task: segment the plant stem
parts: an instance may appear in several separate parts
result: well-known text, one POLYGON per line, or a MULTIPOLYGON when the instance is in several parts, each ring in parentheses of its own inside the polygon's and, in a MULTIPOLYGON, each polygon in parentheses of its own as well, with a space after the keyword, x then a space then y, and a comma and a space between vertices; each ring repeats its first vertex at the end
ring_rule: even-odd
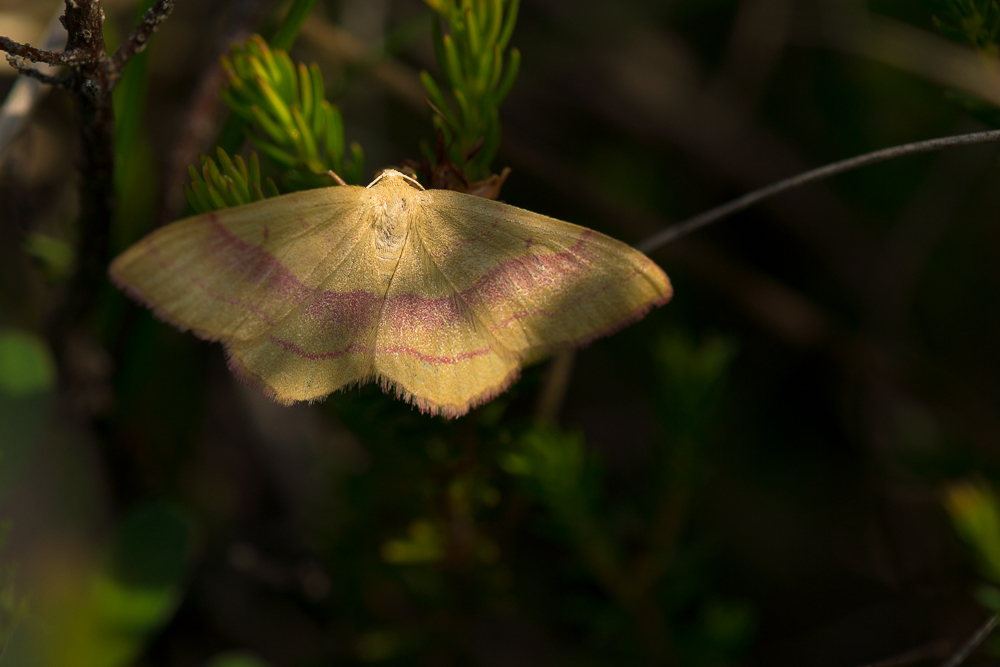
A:
POLYGON ((961 647, 959 651, 941 665, 941 667, 957 667, 963 663, 979 645, 983 643, 989 636, 1000 624, 1000 615, 994 614, 979 628, 975 634, 961 647))
POLYGON ((682 222, 672 225, 640 242, 634 247, 647 254, 677 239, 721 219, 747 209, 759 202, 800 186, 863 167, 906 156, 936 151, 948 148, 995 142, 1000 141, 1000 129, 983 132, 937 138, 883 149, 829 164, 761 188, 682 222))
POLYGON ((98 0, 66 1, 66 11, 62 20, 68 34, 66 51, 86 54, 84 59, 74 66, 72 89, 77 98, 77 112, 82 148, 80 171, 82 175, 76 276, 64 316, 75 318, 85 311, 103 278, 108 252, 109 226, 114 203, 113 173, 114 169, 114 113, 111 94, 115 77, 108 66, 103 34, 103 12, 98 0))
POLYGON ((110 220, 114 206, 115 128, 112 92, 130 58, 143 51, 149 39, 173 9, 175 0, 157 0, 113 56, 107 54, 103 32, 104 13, 99 0, 65 0, 65 12, 61 20, 68 34, 65 49, 61 52, 41 50, 0 37, 0 50, 8 52, 11 64, 23 71, 19 58, 70 68, 70 76, 49 81, 69 89, 77 99, 77 112, 81 135, 82 154, 80 168, 82 178, 76 275, 66 304, 56 312, 54 328, 58 331, 87 311, 104 277, 109 251, 110 220))

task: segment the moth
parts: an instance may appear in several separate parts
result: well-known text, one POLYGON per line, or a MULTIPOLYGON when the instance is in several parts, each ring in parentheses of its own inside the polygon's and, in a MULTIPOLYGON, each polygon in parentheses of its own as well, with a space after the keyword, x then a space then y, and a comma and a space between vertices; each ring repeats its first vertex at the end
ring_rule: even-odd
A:
POLYGON ((392 169, 383 171, 368 187, 342 185, 299 192, 184 219, 152 232, 115 259, 108 272, 114 283, 165 321, 225 346, 232 371, 282 404, 318 400, 341 388, 373 381, 427 413, 456 417, 506 391, 527 360, 564 347, 578 346, 622 328, 672 298, 672 287, 665 273, 646 256, 623 243, 595 231, 495 201, 447 190, 426 190, 408 176, 392 169))

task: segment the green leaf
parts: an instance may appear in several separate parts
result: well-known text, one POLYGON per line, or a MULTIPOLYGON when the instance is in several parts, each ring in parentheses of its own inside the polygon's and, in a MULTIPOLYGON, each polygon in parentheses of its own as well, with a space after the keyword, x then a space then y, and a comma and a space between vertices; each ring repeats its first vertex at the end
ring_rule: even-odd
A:
MULTIPOLYGON (((301 138, 300 140, 306 162, 318 164, 319 154, 314 137, 308 125, 296 106, 291 108, 294 122, 301 138)), ((323 171, 320 166, 318 171, 323 171)))
POLYGON ((297 157, 273 144, 256 136, 252 135, 248 137, 251 143, 267 156, 279 164, 289 168, 295 167, 298 163, 297 157))
POLYGON ((288 127, 276 122, 270 117, 258 106, 251 107, 251 112, 258 125, 263 129, 270 139, 280 144, 288 145, 293 143, 291 133, 288 127))
POLYGON ((260 91, 264 96, 268 112, 280 123, 283 128, 287 130, 292 124, 292 116, 287 104, 269 82, 259 76, 256 80, 260 91))
POLYGON ((315 116, 314 90, 312 81, 309 70, 303 63, 299 63, 297 69, 299 84, 301 112, 304 118, 313 124, 315 116))
POLYGON ((302 26, 312 10, 315 0, 293 0, 291 7, 279 27, 269 41, 272 48, 286 50, 290 49, 298 35, 302 26))
POLYGON ((428 98, 440 115, 450 124, 457 124, 457 120, 454 116, 450 107, 445 99, 443 94, 437 84, 428 72, 422 70, 419 75, 422 83, 428 94, 428 98))
POLYGON ((485 24, 487 27, 484 43, 487 45, 492 45, 494 49, 499 50, 498 40, 503 24, 502 0, 487 0, 488 9, 488 13, 485 18, 485 24))
POLYGON ((207 189, 212 205, 212 210, 219 210, 230 207, 229 205, 217 188, 213 185, 208 185, 207 189))
POLYGON ((95 571, 84 574, 86 585, 65 590, 52 602, 59 615, 53 622, 52 664, 86 667, 123 667, 134 664, 153 634, 169 621, 181 597, 181 586, 189 564, 191 536, 191 528, 186 518, 164 503, 151 503, 132 508, 119 527, 108 565, 95 571))
MULTIPOLYGON (((242 170, 237 167, 222 148, 217 148, 217 154, 221 165, 226 176, 234 187, 235 196, 238 204, 247 203, 251 200, 245 175, 246 171, 245 164, 242 170)), ((242 159, 237 156, 240 163, 242 166, 242 159)))
POLYGON ((324 100, 323 109, 326 118, 325 127, 326 131, 325 138, 325 150, 327 154, 333 156, 337 162, 341 161, 343 157, 345 148, 344 143, 343 123, 341 115, 337 108, 325 101, 324 100))
POLYGON ((183 187, 185 197, 189 204, 196 214, 201 214, 207 212, 212 209, 207 208, 201 203, 191 187, 185 184, 183 187))
POLYGON ((267 194, 270 197, 275 197, 280 196, 280 192, 278 189, 276 184, 272 178, 268 178, 266 182, 267 194))
POLYGON ((994 584, 1000 584, 1000 503, 992 490, 985 483, 964 481, 951 484, 945 490, 944 503, 956 531, 960 537, 976 556, 985 577, 994 584))
POLYGON ((52 355, 47 346, 40 338, 31 334, 12 329, 0 329, 0 392, 15 398, 30 396, 50 390, 55 383, 55 365, 52 355))
POLYGON ((513 34, 517 19, 519 8, 519 0, 511 0, 504 23, 503 30, 497 42, 500 49, 505 50, 513 34))
POLYGON ((300 104, 299 83, 298 74, 295 66, 286 52, 282 51, 273 52, 274 58, 278 66, 280 72, 279 87, 283 98, 289 106, 300 104))
POLYGON ((464 12, 465 14, 468 39, 468 51, 472 58, 477 58, 480 54, 480 40, 479 27, 473 18, 471 8, 466 8, 464 12))
POLYGON ((247 167, 242 157, 237 155, 234 160, 239 171, 240 176, 244 184, 249 184, 249 175, 247 167))
POLYGON ((34 258, 42 265, 46 278, 50 281, 56 283, 62 283, 70 277, 74 262, 74 250, 72 245, 60 239, 38 232, 32 232, 26 237, 24 246, 25 252, 34 258))
POLYGON ((230 90, 222 89, 221 96, 223 100, 231 110, 248 123, 252 123, 257 120, 253 113, 252 106, 237 99, 230 90))
POLYGON ((270 49, 268 44, 258 35, 254 35, 248 41, 246 46, 248 53, 252 54, 249 59, 251 64, 260 75, 271 83, 281 85, 283 71, 278 62, 273 51, 270 49), (265 69, 263 72, 255 66, 258 59, 260 63, 265 69))
POLYGON ((309 71, 312 90, 311 94, 313 101, 313 130, 317 137, 321 136, 321 132, 326 120, 324 106, 329 104, 324 97, 324 87, 322 75, 318 65, 313 62, 309 67, 309 71))
POLYGON ((387 541, 381 549, 381 556, 385 562, 400 564, 431 563, 439 561, 445 555, 445 538, 440 529, 431 522, 424 520, 411 522, 405 538, 387 541))
POLYGON ((521 57, 518 49, 512 49, 507 66, 507 70, 502 82, 493 98, 493 102, 497 107, 501 104, 508 94, 514 83, 519 72, 520 62, 521 57))
POLYGON ((216 210, 206 184, 203 179, 201 174, 193 165, 189 165, 188 170, 192 183, 191 187, 194 195, 199 205, 195 207, 204 212, 216 210))

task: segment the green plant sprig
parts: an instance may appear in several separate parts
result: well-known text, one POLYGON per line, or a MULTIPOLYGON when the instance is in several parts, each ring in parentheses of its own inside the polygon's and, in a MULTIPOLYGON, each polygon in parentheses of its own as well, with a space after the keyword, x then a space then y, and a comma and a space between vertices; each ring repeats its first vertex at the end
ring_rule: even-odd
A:
POLYGON ((515 48, 505 57, 505 53, 515 27, 519 5, 519 0, 425 0, 441 19, 433 24, 433 40, 438 64, 444 79, 444 85, 439 85, 427 71, 421 72, 420 77, 435 112, 433 121, 448 146, 450 159, 461 168, 470 180, 479 180, 490 176, 490 165, 499 147, 500 137, 499 106, 511 89, 519 71, 521 53, 515 48), (446 98, 442 88, 449 92, 450 99, 446 98), (447 23, 448 33, 444 31, 442 23, 447 23))
POLYGON ((935 13, 934 20, 936 27, 947 37, 970 45, 982 54, 991 58, 998 58, 997 40, 1000 35, 1000 4, 995 0, 925 0, 925 4, 935 13))
POLYGON ((327 173, 331 170, 348 183, 359 183, 363 172, 363 152, 359 144, 345 145, 343 120, 338 108, 325 99, 322 75, 317 64, 293 63, 285 51, 270 48, 260 36, 254 36, 241 45, 234 45, 229 55, 224 55, 221 60, 228 79, 222 91, 223 98, 231 109, 252 127, 246 134, 254 146, 286 172, 290 189, 304 189, 333 185, 336 181, 327 173))
POLYGON ((249 167, 239 155, 231 159, 220 146, 217 150, 218 162, 203 154, 200 159, 201 167, 200 171, 192 165, 188 168, 192 181, 190 186, 185 185, 184 192, 189 203, 196 213, 200 214, 215 210, 246 204, 280 194, 274 181, 268 178, 262 187, 259 159, 256 153, 250 153, 249 167))
MULTIPOLYGON (((994 68, 1000 64, 1000 2, 996 0, 923 0, 924 5, 932 11, 934 25, 944 36, 973 48, 989 67, 994 68)), ((996 127, 1000 126, 1000 111, 994 102, 986 100, 979 96, 956 90, 946 91, 946 97, 964 108, 968 113, 981 121, 996 127)))

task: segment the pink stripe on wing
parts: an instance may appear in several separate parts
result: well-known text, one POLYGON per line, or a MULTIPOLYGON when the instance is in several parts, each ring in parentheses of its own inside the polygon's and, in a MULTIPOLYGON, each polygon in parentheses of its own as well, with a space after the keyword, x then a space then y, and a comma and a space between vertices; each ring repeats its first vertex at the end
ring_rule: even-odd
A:
POLYGON ((414 357, 429 364, 442 365, 448 365, 453 364, 490 353, 493 349, 490 346, 452 356, 445 356, 429 355, 407 346, 390 346, 370 348, 366 346, 352 343, 339 350, 320 353, 310 352, 289 341, 271 335, 268 341, 302 358, 314 361, 336 359, 346 354, 367 354, 371 353, 375 356, 384 356, 402 354, 414 357))
POLYGON ((256 283, 266 283, 269 291, 284 299, 299 303, 313 292, 272 254, 263 248, 239 238, 227 229, 219 221, 217 214, 213 212, 208 217, 211 234, 209 238, 210 249, 214 257, 220 261, 220 267, 242 274, 244 279, 256 283))
MULTIPOLYGON (((255 314, 269 325, 273 326, 278 323, 266 313, 254 304, 247 302, 235 297, 228 297, 216 292, 197 277, 189 277, 192 283, 198 287, 209 297, 214 300, 241 307, 255 314)), ((161 268, 176 275, 182 275, 180 271, 166 260, 152 241, 152 235, 146 237, 144 241, 154 259, 161 268)), ((154 305, 159 307, 159 303, 154 305)))

